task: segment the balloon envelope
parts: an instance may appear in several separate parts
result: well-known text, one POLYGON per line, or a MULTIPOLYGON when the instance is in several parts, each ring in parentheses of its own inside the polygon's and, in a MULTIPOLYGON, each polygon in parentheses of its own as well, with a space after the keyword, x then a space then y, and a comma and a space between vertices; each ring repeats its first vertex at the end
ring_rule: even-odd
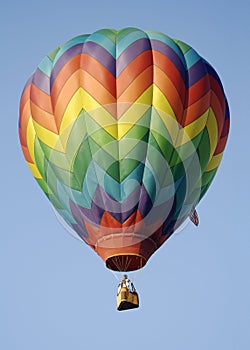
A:
POLYGON ((78 236, 96 251, 111 269, 125 271, 134 270, 143 267, 148 259, 188 217, 209 187, 220 163, 227 139, 229 128, 229 114, 227 101, 219 77, 210 64, 188 45, 156 31, 144 31, 134 28, 125 28, 118 31, 107 29, 100 30, 92 34, 78 36, 53 51, 44 58, 26 84, 21 99, 19 132, 23 153, 35 178, 62 219, 78 236))

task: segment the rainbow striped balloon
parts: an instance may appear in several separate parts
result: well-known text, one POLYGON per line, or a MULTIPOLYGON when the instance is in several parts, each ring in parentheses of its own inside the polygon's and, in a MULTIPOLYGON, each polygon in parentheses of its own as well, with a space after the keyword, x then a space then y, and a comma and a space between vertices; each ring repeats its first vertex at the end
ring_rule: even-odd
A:
POLYGON ((61 218, 73 232, 95 250, 110 269, 125 271, 134 270, 143 267, 148 259, 190 215, 211 184, 221 160, 229 129, 229 113, 228 106, 219 77, 210 64, 188 45, 156 31, 144 31, 134 28, 125 28, 120 30, 103 29, 89 35, 81 35, 60 46, 45 57, 27 82, 21 98, 19 132, 23 153, 34 176, 61 218))

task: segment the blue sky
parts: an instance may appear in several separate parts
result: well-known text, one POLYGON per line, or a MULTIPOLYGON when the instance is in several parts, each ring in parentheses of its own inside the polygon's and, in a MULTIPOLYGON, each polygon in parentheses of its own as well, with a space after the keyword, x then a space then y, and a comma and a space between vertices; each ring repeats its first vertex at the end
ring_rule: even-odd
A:
POLYGON ((5 2, 0 14, 1 38, 1 148, 2 152, 1 179, 0 292, 0 348, 5 350, 100 349, 124 349, 130 347, 143 349, 200 350, 223 349, 230 350, 250 348, 250 288, 249 269, 250 261, 249 196, 249 118, 250 76, 248 71, 250 47, 249 1, 238 1, 231 4, 227 1, 163 1, 155 0, 150 2, 134 1, 119 2, 109 1, 44 1, 39 3, 24 1, 5 2), (74 36, 107 27, 118 29, 129 26, 157 30, 189 43, 214 66, 221 78, 228 98, 232 120, 229 140, 221 166, 213 184, 198 208, 201 223, 197 230, 191 223, 179 234, 173 237, 152 257, 147 265, 135 278, 141 301, 140 309, 123 313, 117 312, 115 306, 117 280, 104 266, 101 260, 85 245, 71 237, 58 222, 47 200, 37 185, 24 161, 20 148, 17 130, 19 100, 24 85, 28 77, 44 56, 54 48, 74 36))

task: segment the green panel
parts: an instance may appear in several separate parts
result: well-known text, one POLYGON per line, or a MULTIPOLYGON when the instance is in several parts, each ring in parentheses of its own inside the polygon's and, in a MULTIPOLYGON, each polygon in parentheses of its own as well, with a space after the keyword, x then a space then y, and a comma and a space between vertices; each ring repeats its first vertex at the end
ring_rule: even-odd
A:
POLYGON ((41 147, 41 141, 36 137, 35 136, 34 149, 35 159, 36 165, 40 173, 44 180, 46 178, 44 166, 45 156, 43 149, 41 147))
POLYGON ((124 28, 118 31, 117 34, 117 44, 125 37, 131 33, 134 32, 139 31, 139 29, 130 27, 128 28, 124 28))
POLYGON ((197 150, 200 162, 200 166, 202 173, 206 168, 209 160, 210 154, 210 141, 207 129, 204 129, 203 134, 198 147, 197 150))
POLYGON ((126 134, 123 138, 127 138, 136 139, 140 140, 145 139, 149 132, 149 128, 147 126, 137 125, 135 124, 126 134))
POLYGON ((95 142, 97 144, 101 147, 102 147, 111 142, 114 142, 116 139, 113 137, 103 129, 99 129, 91 134, 90 136, 95 142))
POLYGON ((40 141, 40 143, 41 145, 45 156, 48 161, 56 166, 68 171, 70 171, 72 164, 69 162, 72 162, 72 157, 66 153, 58 151, 54 149, 52 149, 45 144, 40 141))
POLYGON ((51 193, 51 192, 46 182, 42 179, 36 179, 36 180, 43 191, 47 196, 49 193, 51 193))
POLYGON ((98 34, 99 33, 105 36, 115 43, 116 43, 117 30, 111 29, 100 29, 102 30, 98 30, 98 34))
POLYGON ((212 181, 217 171, 217 167, 216 169, 214 169, 208 172, 203 173, 202 178, 202 186, 206 185, 210 185, 210 184, 212 181))
POLYGON ((192 49, 189 45, 179 40, 173 40, 179 47, 183 53, 185 55, 187 51, 190 51, 188 50, 192 49))
POLYGON ((176 197, 176 211, 179 212, 182 208, 184 200, 185 200, 187 188, 186 179, 184 176, 183 179, 178 185, 176 188, 175 199, 176 197))
POLYGON ((115 161, 106 171, 109 175, 119 183, 123 182, 126 177, 140 164, 140 162, 136 160, 132 159, 126 159, 119 161, 115 161))
POLYGON ((64 45, 60 45, 62 46, 59 46, 48 54, 47 56, 51 61, 55 61, 54 60, 58 52, 62 47, 64 45))
POLYGON ((160 149, 163 156, 170 165, 170 166, 176 162, 173 162, 172 160, 173 156, 171 155, 174 153, 176 153, 175 158, 173 159, 177 159, 178 154, 177 154, 175 149, 174 149, 172 144, 164 137, 160 134, 155 131, 151 131, 151 135, 152 134, 160 149))
POLYGON ((65 209, 64 207, 59 200, 58 197, 57 197, 53 194, 49 194, 48 197, 52 205, 57 209, 65 209))
POLYGON ((161 153, 163 157, 165 157, 163 153, 161 148, 160 148, 158 143, 153 135, 153 134, 152 130, 149 135, 148 142, 149 145, 154 148, 157 152, 161 153))
POLYGON ((183 176, 186 175, 186 171, 184 167, 182 162, 181 162, 177 164, 172 167, 171 169, 174 179, 175 182, 183 176))
POLYGON ((75 184, 77 183, 78 185, 77 187, 73 186, 73 185, 73 181, 72 184, 73 188, 80 190, 81 190, 84 179, 89 165, 92 159, 92 153, 89 146, 89 139, 85 139, 82 143, 77 153, 73 162, 73 172, 74 176, 77 180, 77 182, 74 182, 75 184))

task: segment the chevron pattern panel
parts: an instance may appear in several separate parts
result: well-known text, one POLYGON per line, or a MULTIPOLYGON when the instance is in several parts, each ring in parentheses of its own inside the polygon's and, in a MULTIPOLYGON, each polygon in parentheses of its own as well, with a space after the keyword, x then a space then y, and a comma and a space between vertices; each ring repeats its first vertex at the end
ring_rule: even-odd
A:
POLYGON ((210 64, 188 45, 156 31, 142 31, 133 27, 119 30, 103 29, 92 34, 75 37, 46 56, 27 82, 21 98, 19 132, 22 149, 26 160, 35 178, 60 216, 77 235, 94 249, 108 237, 117 235, 118 240, 112 241, 116 249, 133 244, 133 233, 137 243, 148 238, 153 242, 152 254, 187 218, 189 214, 208 190, 220 163, 227 139, 229 128, 229 113, 227 101, 219 77, 210 64), (131 236, 132 242, 122 239, 122 234, 131 236))

